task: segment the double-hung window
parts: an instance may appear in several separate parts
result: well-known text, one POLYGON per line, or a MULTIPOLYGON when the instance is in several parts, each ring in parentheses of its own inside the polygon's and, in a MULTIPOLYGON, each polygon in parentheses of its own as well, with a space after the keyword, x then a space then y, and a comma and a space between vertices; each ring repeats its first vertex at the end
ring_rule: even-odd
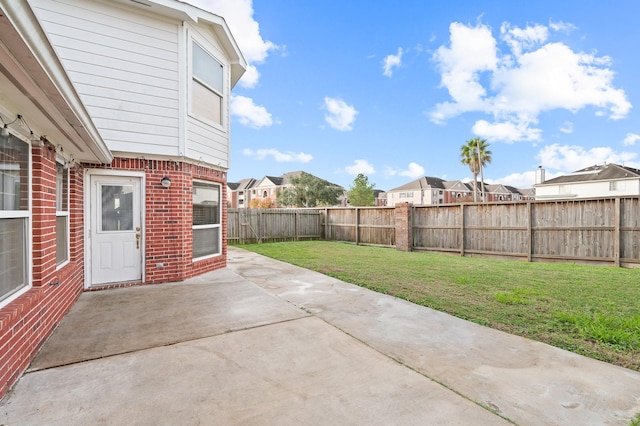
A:
POLYGON ((224 72, 223 65, 212 56, 196 42, 192 42, 192 68, 191 111, 196 115, 208 121, 214 122, 219 125, 223 125, 223 106, 224 72))
POLYGON ((29 216, 29 145, 10 134, 9 136, 0 136, 0 301, 5 300, 28 285, 28 252, 27 235, 29 216))
POLYGON ((62 164, 58 163, 56 165, 56 265, 60 266, 69 260, 69 170, 65 168, 62 164))
POLYGON ((193 181, 193 224, 192 228, 193 236, 193 243, 192 256, 194 260, 200 258, 221 254, 221 186, 217 184, 208 183, 193 181))

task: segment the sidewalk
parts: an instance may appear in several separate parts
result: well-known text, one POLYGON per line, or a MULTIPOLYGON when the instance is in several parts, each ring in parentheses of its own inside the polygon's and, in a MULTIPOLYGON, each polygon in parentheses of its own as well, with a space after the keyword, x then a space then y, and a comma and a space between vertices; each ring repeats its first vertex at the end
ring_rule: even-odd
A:
POLYGON ((169 424, 333 425, 342 424, 427 424, 492 425, 514 423, 525 425, 628 425, 631 417, 640 411, 640 374, 468 322, 230 246, 228 268, 178 283, 84 293, 11 392, 0 404, 0 425, 169 424))

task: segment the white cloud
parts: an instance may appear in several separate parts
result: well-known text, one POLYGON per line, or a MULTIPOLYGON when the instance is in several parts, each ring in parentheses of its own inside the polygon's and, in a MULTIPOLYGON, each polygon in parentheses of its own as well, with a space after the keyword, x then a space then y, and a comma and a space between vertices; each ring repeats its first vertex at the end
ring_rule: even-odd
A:
POLYGON ((258 160, 263 160, 268 157, 272 157, 276 162, 292 162, 307 163, 314 159, 312 155, 300 152, 300 153, 289 152, 283 153, 275 149, 262 149, 254 150, 246 148, 242 152, 244 155, 256 158, 258 160))
POLYGON ((573 131, 573 123, 568 121, 565 121, 559 129, 562 133, 569 134, 571 134, 573 131))
POLYGON ((259 106, 254 104, 252 99, 244 96, 231 96, 231 114, 237 117, 241 124, 249 127, 258 128, 271 126, 273 123, 272 117, 263 106, 259 106))
POLYGON ((528 26, 525 28, 513 27, 508 23, 503 23, 501 27, 501 32, 502 38, 510 47, 513 52, 516 56, 520 56, 523 50, 528 50, 537 45, 546 41, 548 37, 548 31, 547 27, 537 24, 533 26, 528 26))
POLYGON ((519 121, 507 122, 500 122, 490 123, 485 120, 479 120, 472 126, 472 132, 476 135, 491 141, 498 140, 510 143, 523 140, 532 141, 540 141, 540 129, 530 127, 528 122, 519 121))
POLYGON ((326 97, 324 99, 324 106, 327 112, 325 115, 325 121, 334 129, 342 131, 348 131, 352 130, 353 123, 358 112, 353 106, 347 104, 341 99, 326 97))
POLYGON ((453 101, 438 104, 431 117, 434 122, 443 122, 447 119, 467 111, 482 110, 486 109, 483 98, 486 94, 486 90, 480 82, 480 73, 482 72, 494 70, 498 64, 496 42, 487 26, 468 27, 460 23, 455 22, 450 25, 450 47, 440 46, 434 55, 434 59, 441 74, 441 86, 446 88, 453 101))
POLYGON ((260 75, 259 71, 254 65, 248 64, 246 70, 238 84, 245 88, 252 88, 256 87, 259 81, 260 75))
POLYGON ((354 176, 362 173, 366 175, 370 175, 375 173, 375 170, 373 166, 369 164, 366 160, 359 159, 354 161, 354 164, 345 168, 345 171, 349 174, 354 176))
MULTIPOLYGON (((511 186, 520 189, 526 189, 534 187, 536 176, 536 170, 526 171, 522 173, 514 173, 498 179, 486 179, 485 182, 493 184, 501 184, 511 186)), ((549 180, 564 174, 563 172, 550 172, 549 170, 545 170, 545 180, 549 180)))
POLYGON ((546 169, 552 169, 562 171, 567 173, 598 164, 610 163, 623 164, 633 167, 640 167, 640 163, 637 159, 638 155, 634 152, 615 152, 611 147, 597 147, 586 149, 580 146, 554 144, 543 147, 538 154, 542 167, 546 169))
MULTIPOLYGON (((253 16, 254 11, 253 8, 253 0, 188 0, 189 3, 215 14, 223 17, 227 23, 235 39, 247 62, 251 65, 263 63, 271 51, 281 49, 281 47, 268 40, 264 40, 261 35, 259 25, 253 16)), ((258 80, 258 75, 255 66, 252 70, 248 70, 238 83, 244 87, 254 87, 258 80)))
MULTIPOLYGON (((451 100, 437 104, 429 114, 431 121, 442 124, 448 119, 466 112, 480 112, 493 116, 493 124, 486 120, 479 120, 474 127, 484 134, 478 136, 490 135, 496 140, 540 140, 540 129, 534 128, 542 112, 558 109, 563 109, 575 112, 586 107, 594 107, 596 116, 607 115, 614 120, 626 117, 632 107, 624 91, 615 87, 613 81, 615 73, 610 69, 611 59, 605 55, 599 57, 592 53, 576 52, 563 43, 548 42, 549 28, 538 24, 521 28, 506 23, 501 26, 501 45, 493 36, 489 27, 481 24, 469 26, 454 22, 450 26, 449 46, 440 46, 432 57, 441 76, 441 86, 447 89, 451 100)), ((555 31, 571 29, 570 24, 554 23, 551 29, 555 31)))
POLYGON ((639 139, 640 141, 640 135, 632 133, 628 133, 624 139, 623 144, 625 146, 633 146, 639 139))
POLYGON ((425 171, 424 167, 423 167, 418 164, 414 162, 410 162, 407 169, 403 170, 398 170, 391 167, 386 167, 384 174, 388 176, 393 176, 397 175, 415 179, 419 178, 425 175, 425 171))
POLYGON ((401 64, 403 49, 398 47, 398 53, 395 55, 389 55, 384 58, 383 63, 383 75, 387 77, 392 77, 393 69, 399 67, 401 64))
POLYGON ((553 22, 555 21, 550 21, 549 23, 549 27, 554 31, 560 32, 560 31, 568 33, 576 29, 578 28, 573 24, 571 23, 566 23, 561 21, 553 22))

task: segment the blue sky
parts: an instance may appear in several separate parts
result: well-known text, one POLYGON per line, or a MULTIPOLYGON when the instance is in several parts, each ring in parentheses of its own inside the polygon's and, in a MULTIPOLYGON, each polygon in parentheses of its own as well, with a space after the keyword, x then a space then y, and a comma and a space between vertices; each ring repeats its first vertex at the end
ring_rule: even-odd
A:
POLYGON ((451 180, 470 180, 471 172, 459 161, 460 145, 476 135, 488 139, 494 160, 484 170, 485 181, 525 188, 533 186, 536 167, 545 167, 547 179, 591 165, 609 162, 640 168, 640 112, 640 57, 635 46, 640 37, 640 2, 634 1, 462 1, 440 2, 389 0, 360 1, 350 0, 188 0, 192 4, 225 17, 251 67, 232 93, 231 166, 228 181, 303 170, 348 188, 357 174, 363 172, 378 189, 388 190, 425 175, 451 180))

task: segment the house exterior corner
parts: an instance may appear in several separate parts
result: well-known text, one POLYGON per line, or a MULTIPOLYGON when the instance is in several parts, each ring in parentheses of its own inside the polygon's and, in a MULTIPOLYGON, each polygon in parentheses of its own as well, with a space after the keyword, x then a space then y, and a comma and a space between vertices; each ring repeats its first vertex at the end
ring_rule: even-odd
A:
POLYGON ((223 18, 176 0, 148 0, 145 4, 121 0, 0 0, 0 157, 0 398, 10 389, 83 291, 178 281, 226 266, 227 175, 229 155, 231 91, 247 66, 223 18))

